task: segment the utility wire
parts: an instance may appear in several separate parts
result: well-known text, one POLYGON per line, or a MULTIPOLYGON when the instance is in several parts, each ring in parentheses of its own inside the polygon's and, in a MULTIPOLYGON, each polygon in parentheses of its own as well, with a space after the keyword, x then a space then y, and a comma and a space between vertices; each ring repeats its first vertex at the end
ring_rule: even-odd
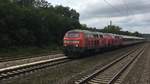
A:
POLYGON ((122 15, 122 12, 117 8, 112 5, 106 0, 103 1, 106 3, 111 7, 117 11, 122 15))
POLYGON ((123 0, 122 0, 126 8, 127 13, 128 17, 130 14, 133 18, 134 16, 134 15, 133 11, 131 11, 127 3, 128 2, 126 2, 123 0))
MULTIPOLYGON (((120 13, 121 16, 122 14, 122 12, 117 8, 112 5, 106 0, 103 1, 108 4, 111 8, 116 10, 116 12, 120 13)), ((110 19, 110 23, 112 24, 112 20, 110 19)), ((112 16, 108 17, 109 18, 112 18, 110 17, 112 16)))
POLYGON ((126 12, 129 17, 129 9, 127 4, 124 0, 120 0, 122 1, 126 11, 126 12))

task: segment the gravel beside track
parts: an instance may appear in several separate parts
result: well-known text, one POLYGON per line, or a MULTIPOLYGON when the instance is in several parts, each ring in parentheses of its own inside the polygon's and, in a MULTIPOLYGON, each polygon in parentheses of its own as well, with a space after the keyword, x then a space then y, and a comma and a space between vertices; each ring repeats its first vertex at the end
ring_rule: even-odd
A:
POLYGON ((127 75, 122 83, 123 84, 150 84, 150 43, 148 43, 147 49, 143 55, 137 60, 136 64, 132 67, 130 71, 127 75))
MULTIPOLYGON (((48 68, 42 70, 37 72, 32 73, 32 75, 28 74, 29 75, 25 75, 21 77, 13 79, 8 80, 10 81, 5 81, 5 83, 3 84, 71 84, 72 79, 80 77, 81 74, 85 72, 85 73, 88 72, 87 68, 88 69, 96 69, 97 65, 98 66, 100 67, 105 65, 117 58, 121 56, 120 55, 124 54, 135 47, 136 46, 132 47, 134 46, 130 47, 128 47, 124 48, 109 52, 102 54, 81 59, 74 60, 70 62, 62 64, 48 68)), ((140 45, 142 45, 141 43, 140 45)), ((92 70, 89 70, 90 71, 92 70)))
POLYGON ((2 68, 6 68, 7 67, 19 65, 27 63, 36 62, 37 61, 50 59, 62 56, 65 56, 62 54, 56 54, 52 55, 44 56, 39 57, 29 58, 18 60, 10 61, 4 62, 0 62, 0 70, 2 68))

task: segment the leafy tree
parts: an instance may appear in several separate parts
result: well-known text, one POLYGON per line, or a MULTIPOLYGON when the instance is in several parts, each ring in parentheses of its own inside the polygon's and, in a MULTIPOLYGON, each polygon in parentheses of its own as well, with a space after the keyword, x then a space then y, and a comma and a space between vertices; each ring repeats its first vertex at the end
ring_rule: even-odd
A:
POLYGON ((81 26, 79 22, 79 12, 78 14, 75 10, 68 8, 70 7, 57 6, 55 7, 51 5, 51 4, 44 0, 1 0, 0 3, 0 48, 7 48, 15 46, 19 47, 36 46, 43 47, 55 44, 60 45, 62 45, 62 40, 64 35, 66 31, 71 30, 69 29, 81 28, 81 26))
POLYGON ((113 33, 119 33, 120 32, 122 28, 121 28, 118 26, 113 25, 109 25, 105 27, 104 28, 102 31, 104 32, 113 33))
POLYGON ((136 31, 132 34, 135 36, 140 36, 141 37, 143 35, 136 31))
POLYGON ((43 8, 47 8, 51 6, 51 4, 44 0, 35 0, 34 2, 34 6, 37 7, 43 8))
POLYGON ((33 2, 34 4, 35 0, 11 0, 12 2, 17 4, 18 5, 23 6, 21 7, 33 6, 33 2))

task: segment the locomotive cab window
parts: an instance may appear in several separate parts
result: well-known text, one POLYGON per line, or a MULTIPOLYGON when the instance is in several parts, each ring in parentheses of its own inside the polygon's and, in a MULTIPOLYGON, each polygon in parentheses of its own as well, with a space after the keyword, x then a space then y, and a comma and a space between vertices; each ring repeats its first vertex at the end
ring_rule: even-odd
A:
POLYGON ((116 39, 119 39, 119 36, 115 36, 116 39))
POLYGON ((67 33, 65 37, 76 38, 80 37, 80 33, 76 32, 70 32, 68 33, 67 33))

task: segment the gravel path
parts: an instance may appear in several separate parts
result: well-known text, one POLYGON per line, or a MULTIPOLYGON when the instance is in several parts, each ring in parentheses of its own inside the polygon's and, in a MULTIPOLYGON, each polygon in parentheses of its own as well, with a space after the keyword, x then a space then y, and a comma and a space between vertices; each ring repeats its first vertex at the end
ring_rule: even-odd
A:
POLYGON ((113 51, 101 54, 94 56, 89 57, 81 59, 74 60, 68 63, 66 63, 52 67, 46 69, 33 73, 31 74, 33 75, 27 75, 14 79, 12 79, 4 83, 5 84, 70 84, 70 80, 76 78, 76 77, 80 77, 80 74, 84 72, 87 72, 87 70, 92 69, 96 69, 97 66, 101 67, 112 61, 117 58, 121 56, 120 55, 124 53, 128 50, 133 48, 133 45, 132 47, 128 48, 130 47, 123 48, 125 49, 120 49, 113 51))
POLYGON ((139 59, 136 64, 137 65, 134 65, 128 74, 125 78, 123 82, 121 83, 124 84, 150 84, 150 44, 149 44, 145 52, 139 59))
POLYGON ((63 56, 63 54, 54 54, 56 55, 51 55, 38 57, 30 58, 18 60, 11 61, 5 62, 0 62, 0 68, 3 68, 13 66, 22 64, 29 63, 42 60, 50 59, 58 57, 63 56))

